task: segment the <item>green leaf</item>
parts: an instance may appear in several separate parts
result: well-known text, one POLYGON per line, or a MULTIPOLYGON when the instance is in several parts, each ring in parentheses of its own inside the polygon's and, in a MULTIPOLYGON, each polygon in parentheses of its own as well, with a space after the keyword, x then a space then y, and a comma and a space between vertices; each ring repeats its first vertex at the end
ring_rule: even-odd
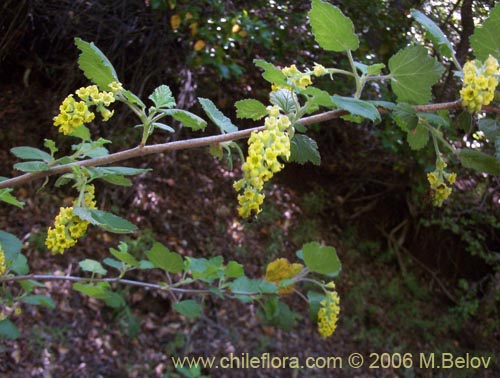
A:
POLYGON ((173 306, 174 310, 183 315, 191 319, 193 319, 198 318, 202 316, 202 308, 201 304, 194 300, 185 300, 174 304, 173 306))
POLYGON ((2 248, 8 265, 17 259, 18 256, 23 245, 21 241, 14 235, 10 233, 0 230, 0 245, 2 248))
POLYGON ((115 81, 119 81, 114 68, 111 63, 101 50, 94 45, 94 43, 89 43, 79 38, 75 38, 75 43, 81 52, 79 56, 78 63, 85 76, 94 83, 102 90, 109 91, 109 84, 115 81))
POLYGON ((0 201, 16 206, 22 209, 25 203, 21 201, 17 200, 18 199, 11 194, 9 193, 13 191, 13 189, 11 188, 4 188, 0 189, 0 201))
MULTIPOLYGON (((235 280, 230 283, 229 286, 232 292, 258 293, 259 291, 260 280, 252 279, 245 276, 241 276, 235 280)), ((254 299, 248 295, 236 294, 235 297, 246 304, 250 302, 254 299)), ((277 291, 277 286, 275 290, 277 291)))
POLYGON ((176 106, 175 98, 174 98, 170 89, 167 85, 161 85, 156 88, 152 94, 148 98, 154 102, 156 108, 165 108, 169 109, 176 106))
POLYGON ((265 105, 259 101, 254 99, 243 99, 245 100, 240 100, 235 103, 235 106, 237 110, 237 117, 241 119, 251 119, 255 121, 265 117, 268 113, 267 109, 265 105))
POLYGON ((334 104, 329 93, 323 90, 311 86, 300 92, 302 95, 306 95, 308 97, 308 101, 310 105, 316 105, 331 108, 335 105, 334 104))
POLYGON ((320 293, 313 291, 308 291, 307 293, 307 297, 309 301, 309 316, 312 322, 316 323, 317 322, 317 318, 318 312, 321 306, 320 303, 325 297, 325 293, 320 293))
POLYGON ((416 128, 419 120, 416 112, 414 108, 410 105, 406 103, 398 103, 393 112, 393 117, 396 123, 403 131, 407 132, 416 128))
POLYGON ((101 299, 106 299, 110 297, 110 293, 109 289, 110 287, 109 283, 105 282, 99 282, 95 284, 90 283, 84 284, 78 282, 73 284, 73 289, 82 293, 90 297, 101 299))
POLYGON ((145 260, 141 260, 139 263, 139 264, 138 268, 143 270, 147 270, 155 268, 154 267, 154 265, 149 261, 145 260))
POLYGON ((375 106, 390 110, 394 110, 396 108, 396 104, 392 102, 386 101, 380 101, 370 100, 369 102, 375 106))
POLYGON ((173 133, 175 132, 175 129, 170 126, 167 125, 162 123, 156 122, 154 122, 153 125, 154 127, 168 132, 173 133))
POLYGON ((288 332, 292 330, 296 325, 297 321, 300 317, 299 315, 291 310, 288 305, 280 301, 275 297, 266 302, 265 306, 265 310, 266 322, 270 324, 278 327, 288 332))
POLYGON ((29 172, 31 173, 36 172, 40 172, 49 170, 50 167, 45 162, 35 161, 30 161, 26 162, 16 163, 13 168, 23 172, 29 172))
POLYGON ((407 140, 411 149, 413 150, 417 150, 421 149, 426 146, 429 140, 429 132, 426 127, 419 123, 415 129, 408 131, 407 136, 407 140))
POLYGON ((470 44, 476 58, 482 61, 486 60, 489 54, 493 55, 498 60, 500 60, 500 41, 499 37, 500 33, 500 3, 497 3, 490 13, 488 17, 484 22, 482 26, 476 27, 473 34, 470 38, 470 44))
POLYGON ((362 74, 369 75, 379 75, 381 72, 384 67, 385 69, 385 64, 381 63, 370 65, 369 66, 359 62, 354 62, 355 66, 362 74))
POLYGON ((29 295, 22 298, 21 301, 24 303, 37 306, 42 306, 53 309, 57 306, 55 304, 52 299, 52 298, 49 297, 44 295, 29 295))
POLYGON ((122 295, 118 293, 110 291, 108 291, 108 297, 107 297, 103 299, 107 306, 111 307, 115 309, 119 309, 125 306, 127 304, 126 303, 122 295))
POLYGON ((26 160, 39 160, 47 162, 50 162, 52 159, 51 155, 46 152, 36 148, 23 146, 24 147, 15 147, 10 150, 12 154, 21 159, 26 160))
POLYGON ((462 149, 459 153, 459 158, 463 166, 467 168, 473 169, 480 173, 487 173, 493 175, 500 175, 500 162, 494 157, 478 151, 470 149, 462 149))
POLYGON ((265 70, 262 74, 263 78, 270 83, 284 86, 288 85, 286 76, 279 68, 268 62, 264 60, 260 59, 254 59, 254 64, 259 67, 265 70))
POLYGON ((20 275, 28 274, 29 272, 29 268, 27 258, 21 253, 20 252, 12 262, 9 269, 20 275))
POLYGON ((126 90, 122 90, 121 92, 125 97, 128 103, 132 105, 139 105, 143 110, 146 106, 140 98, 130 91, 126 90))
POLYGON ((132 181, 120 175, 107 175, 102 178, 105 181, 114 185, 125 186, 130 186, 132 185, 132 181))
POLYGON ((472 115, 467 111, 462 111, 455 119, 455 127, 459 128, 467 133, 471 130, 472 124, 472 115))
POLYGON ((199 101, 208 116, 219 128, 223 133, 229 133, 237 131, 239 129, 231 121, 231 120, 222 113, 211 100, 203 98, 199 98, 199 101))
POLYGON ((136 226, 128 221, 122 218, 110 213, 104 211, 79 207, 74 206, 73 210, 75 215, 79 217, 80 219, 85 220, 107 231, 115 233, 128 233, 132 232, 136 230, 136 226))
POLYGON ((144 173, 150 172, 152 169, 143 169, 127 167, 121 167, 89 167, 88 169, 92 175, 93 178, 100 178, 104 177, 108 175, 120 175, 127 176, 138 175, 144 173))
POLYGON ((290 149, 291 147, 290 161, 302 164, 310 162, 316 165, 320 165, 321 159, 320 155, 316 141, 305 135, 299 134, 295 134, 291 142, 290 149))
POLYGON ((155 267, 160 268, 170 273, 177 273, 182 272, 184 268, 184 264, 182 256, 177 253, 170 251, 167 247, 160 243, 155 242, 150 250, 146 254, 148 258, 153 264, 155 267))
POLYGON ((354 31, 354 27, 352 21, 342 13, 340 9, 333 5, 320 0, 312 0, 312 10, 308 14, 315 39, 324 50, 340 52, 349 50, 354 51, 359 47, 359 40, 354 31))
POLYGON ((91 139, 90 131, 86 126, 82 124, 83 125, 78 126, 73 132, 68 135, 75 137, 76 137, 82 140, 83 141, 90 141, 91 139))
POLYGON ((281 90, 270 92, 270 100, 271 104, 278 106, 284 113, 290 113, 295 112, 296 109, 297 97, 294 93, 288 90, 284 89, 279 89, 281 90))
POLYGON ((122 242, 119 243, 118 250, 110 247, 110 253, 119 260, 124 263, 131 266, 137 267, 139 264, 138 260, 128 252, 128 247, 126 243, 122 242))
POLYGON ((221 279, 224 275, 224 270, 222 266, 223 262, 222 256, 217 256, 209 259, 203 258, 194 258, 190 257, 186 258, 187 262, 187 266, 186 270, 191 270, 191 273, 194 279, 197 279, 205 282, 210 283, 216 279, 221 279))
POLYGON ((101 263, 95 260, 90 259, 86 259, 79 262, 79 266, 80 266, 82 270, 93 273, 98 274, 105 275, 108 271, 103 267, 101 263))
POLYGON ((454 54, 454 49, 451 43, 446 36, 434 21, 433 21, 421 12, 416 9, 411 10, 411 14, 415 20, 423 26, 427 32, 427 35, 437 49, 440 53, 440 54, 449 58, 452 58, 454 54))
POLYGON ((437 114, 422 112, 418 112, 417 115, 420 119, 423 119, 436 126, 444 127, 448 127, 449 125, 449 121, 441 116, 437 114))
POLYGON ((242 265, 234 261, 230 261, 227 266, 225 270, 225 276, 228 278, 236 278, 240 277, 244 275, 244 270, 242 265))
POLYGON ((121 262, 112 258, 108 258, 110 257, 103 259, 103 263, 120 271, 122 271, 124 268, 124 264, 121 262))
POLYGON ((430 57, 426 48, 419 45, 414 45, 401 50, 389 59, 389 67, 391 74, 391 83, 393 90, 396 94, 399 102, 407 102, 413 104, 423 104, 431 100, 432 96, 431 90, 433 85, 438 82, 444 70, 443 66, 433 58, 430 57))
POLYGON ((350 114, 360 116, 371 120, 372 121, 377 123, 381 121, 381 118, 377 108, 369 102, 355 98, 338 96, 339 95, 335 95, 331 97, 331 99, 335 106, 341 109, 348 111, 350 114))
POLYGON ((478 129, 482 132, 484 133, 485 137, 489 140, 494 142, 496 139, 500 137, 500 123, 495 119, 488 118, 484 118, 479 120, 478 121, 478 129))
POLYGON ((180 109, 168 109, 161 112, 165 114, 172 117, 176 120, 181 123, 185 126, 195 131, 202 130, 207 126, 207 122, 200 117, 190 112, 180 109))
POLYGON ((20 333, 18 329, 14 323, 13 323, 8 319, 2 319, 4 320, 0 320, 0 339, 13 339, 11 340, 17 339, 20 335, 20 333))
POLYGON ((304 244, 302 248, 304 260, 305 264, 311 271, 331 276, 335 276, 338 275, 341 269, 341 264, 334 247, 321 245, 317 242, 309 242, 311 243, 304 244))

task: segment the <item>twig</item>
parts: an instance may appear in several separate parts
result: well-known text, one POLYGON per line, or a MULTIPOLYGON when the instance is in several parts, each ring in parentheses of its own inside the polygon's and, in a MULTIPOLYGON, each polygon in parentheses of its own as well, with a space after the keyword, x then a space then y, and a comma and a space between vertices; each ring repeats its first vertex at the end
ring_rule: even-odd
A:
MULTIPOLYGON (((196 148, 219 144, 223 142, 232 141, 248 137, 253 132, 264 130, 264 126, 260 126, 252 128, 225 134, 171 142, 146 146, 140 146, 130 149, 101 157, 53 167, 45 171, 33 173, 28 173, 0 182, 0 189, 5 188, 11 188, 28 183, 35 180, 58 174, 68 173, 72 171, 72 167, 77 166, 86 167, 106 165, 134 158, 162 152, 196 148)), ((302 118, 297 122, 303 125, 309 125, 335 119, 349 113, 344 110, 334 110, 311 116, 302 118)), ((434 112, 440 110, 460 109, 462 106, 459 101, 415 106, 415 111, 426 112, 434 112)), ((384 114, 390 113, 387 109, 379 108, 379 113, 384 114)), ((496 110, 500 113, 500 109, 496 110)))
MULTIPOLYGON (((64 276, 56 275, 51 275, 29 274, 30 275, 10 276, 0 276, 0 282, 12 282, 29 280, 42 281, 61 281, 84 282, 97 282, 120 283, 132 286, 136 286, 158 290, 165 291, 188 294, 210 294, 213 292, 208 289, 193 289, 177 288, 166 285, 155 284, 146 282, 117 278, 91 278, 65 275, 64 276)), ((258 292, 250 292, 226 290, 222 290, 224 294, 255 296, 262 295, 258 292)))

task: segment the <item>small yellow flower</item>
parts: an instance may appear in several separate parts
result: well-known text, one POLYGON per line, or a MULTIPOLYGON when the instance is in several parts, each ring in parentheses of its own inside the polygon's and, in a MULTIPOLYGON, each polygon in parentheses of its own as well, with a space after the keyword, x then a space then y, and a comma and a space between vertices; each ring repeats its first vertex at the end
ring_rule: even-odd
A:
POLYGON ((108 86, 111 91, 111 92, 115 93, 121 91, 123 88, 122 84, 119 82, 115 82, 117 81, 110 83, 108 86))
POLYGON ((323 65, 316 63, 315 64, 313 70, 315 76, 319 77, 327 74, 328 73, 326 69, 323 65))
POLYGON ((0 245, 0 276, 4 274, 5 274, 7 268, 6 264, 5 255, 1 243, 0 245))

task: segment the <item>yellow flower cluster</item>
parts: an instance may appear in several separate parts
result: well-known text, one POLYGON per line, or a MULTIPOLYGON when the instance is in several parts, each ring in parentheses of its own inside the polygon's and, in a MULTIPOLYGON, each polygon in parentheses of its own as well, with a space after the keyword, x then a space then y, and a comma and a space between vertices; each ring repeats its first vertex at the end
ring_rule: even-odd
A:
POLYGON ((234 187, 237 192, 243 191, 243 193, 238 195, 239 207, 239 214, 244 218, 248 218, 253 213, 257 214, 261 211, 260 207, 264 200, 265 196, 261 193, 265 182, 285 166, 279 162, 278 157, 283 157, 288 159, 290 155, 290 140, 286 130, 291 126, 291 122, 287 116, 279 114, 279 108, 276 106, 268 107, 269 116, 265 118, 265 130, 252 133, 249 139, 248 157, 242 167, 244 177, 234 183, 234 187))
MULTIPOLYGON (((266 269, 265 280, 271 282, 278 284, 283 280, 293 278, 303 269, 303 265, 296 263, 292 264, 285 258, 279 258, 269 263, 266 269)), ((288 294, 292 292, 294 288, 294 285, 290 285, 279 289, 279 294, 288 294)))
POLYGON ((340 308, 339 304, 340 300, 338 294, 335 290, 335 285, 333 282, 329 282, 325 287, 331 289, 326 295, 324 299, 320 303, 321 307, 318 313, 318 330, 321 336, 325 338, 330 336, 334 333, 338 319, 340 308))
MULTIPOLYGON (((297 69, 296 65, 294 63, 293 65, 285 67, 281 70, 284 73, 288 80, 288 82, 299 89, 304 90, 308 86, 312 84, 311 77, 309 73, 303 73, 297 69)), ((291 90, 291 86, 284 86, 273 84, 272 87, 272 91, 276 91, 280 89, 284 89, 291 90)))
POLYGON ((98 112, 100 112, 104 122, 108 121, 114 113, 107 108, 111 103, 115 102, 115 94, 122 89, 121 83, 114 82, 109 84, 110 92, 103 91, 99 91, 98 87, 94 85, 78 89, 75 93, 81 101, 77 101, 72 94, 65 99, 59 108, 60 113, 54 118, 54 126, 59 127, 59 131, 66 135, 71 134, 79 126, 89 123, 95 119, 95 113, 90 110, 91 106, 95 106, 98 112))
POLYGON ((0 243, 0 275, 3 275, 6 271, 7 266, 6 268, 5 254, 1 245, 0 243))
POLYGON ((464 86, 460 92, 461 98, 463 105, 467 107, 469 112, 473 113, 481 110, 482 106, 490 104, 494 97, 495 90, 498 84, 498 79, 494 76, 498 75, 499 64, 495 58, 491 54, 481 66, 479 61, 470 61, 465 64, 463 68, 464 76, 464 86))
POLYGON ((324 66, 320 64, 316 63, 315 64, 313 68, 313 72, 315 76, 319 77, 327 74, 328 72, 324 66))
POLYGON ((433 206, 441 207, 443 203, 451 194, 453 190, 446 184, 446 180, 451 186, 455 183, 456 179, 456 173, 449 173, 444 171, 447 165, 441 158, 438 158, 436 165, 436 170, 427 174, 427 178, 429 182, 431 188, 433 201, 433 206))
MULTIPOLYGON (((88 228, 89 222, 83 220, 74 214, 73 207, 61 207, 58 215, 55 217, 54 228, 49 227, 45 244, 52 252, 52 254, 63 254, 67 248, 68 249, 74 246, 79 238, 83 236, 88 228)), ((94 199, 94 191, 95 189, 93 185, 88 185, 85 187, 84 200, 84 206, 89 209, 96 209, 96 203, 94 199)), ((76 200, 73 204, 76 205, 76 200)))

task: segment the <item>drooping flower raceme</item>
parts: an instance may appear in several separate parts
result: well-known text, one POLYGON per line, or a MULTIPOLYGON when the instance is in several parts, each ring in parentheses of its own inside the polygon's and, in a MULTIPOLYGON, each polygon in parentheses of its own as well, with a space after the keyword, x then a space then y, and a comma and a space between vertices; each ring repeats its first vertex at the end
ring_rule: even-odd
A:
POLYGON ((0 276, 4 274, 6 271, 7 266, 6 268, 5 254, 1 244, 0 245, 0 276))
POLYGON ((463 80, 464 85, 460 92, 461 98, 463 105, 467 107, 468 111, 472 113, 480 111, 483 105, 489 105, 494 98, 494 93, 498 83, 497 74, 498 76, 499 65, 496 59, 490 55, 482 65, 481 62, 476 60, 467 62, 463 68, 464 77, 463 80))
MULTIPOLYGON (((83 236, 88 228, 89 222, 81 219, 73 213, 73 207, 61 207, 59 213, 55 218, 54 227, 49 227, 45 244, 52 252, 52 254, 63 253, 68 249, 74 246, 79 238, 83 236)), ((93 185, 88 185, 85 187, 84 198, 84 206, 89 209, 96 209, 96 203, 94 199, 94 191, 95 189, 93 185)), ((75 200, 74 205, 78 204, 75 200)))
MULTIPOLYGON (((283 280, 293 278, 305 267, 301 264, 296 263, 292 264, 285 258, 279 258, 269 263, 266 269, 265 280, 271 282, 278 284, 283 280)), ((288 294, 292 292, 295 286, 291 285, 279 289, 279 294, 288 294)))
POLYGON ((449 173, 444 170, 447 166, 445 162, 439 157, 436 163, 436 168, 434 171, 427 174, 427 178, 430 185, 432 196, 434 206, 441 207, 444 201, 450 196, 452 192, 452 188, 448 186, 446 182, 452 185, 456 182, 456 173, 449 173))
POLYGON ((277 159, 280 157, 288 159, 290 155, 290 140, 286 130, 291 126, 291 122, 287 116, 279 114, 278 106, 268 107, 269 114, 265 119, 265 130, 252 133, 249 139, 248 156, 242 167, 244 177, 234 183, 234 187, 238 192, 243 191, 238 197, 239 205, 239 213, 244 219, 253 214, 258 214, 261 210, 261 205, 265 197, 262 192, 265 182, 269 180, 273 175, 281 170, 285 166, 277 159))
POLYGON ((318 312, 318 330, 321 336, 325 338, 331 336, 335 331, 340 311, 339 305, 340 301, 338 294, 335 290, 335 285, 333 282, 329 282, 325 287, 332 290, 328 291, 324 299, 320 303, 320 308, 318 312))
POLYGON ((108 109, 111 103, 115 102, 115 94, 122 89, 121 83, 114 82, 109 85, 110 92, 100 91, 96 85, 80 88, 75 92, 79 100, 75 99, 72 93, 63 102, 59 108, 60 113, 54 118, 54 126, 59 127, 59 131, 66 135, 71 134, 79 126, 89 123, 95 119, 95 113, 90 109, 94 106, 101 115, 104 122, 108 121, 115 112, 108 109))

